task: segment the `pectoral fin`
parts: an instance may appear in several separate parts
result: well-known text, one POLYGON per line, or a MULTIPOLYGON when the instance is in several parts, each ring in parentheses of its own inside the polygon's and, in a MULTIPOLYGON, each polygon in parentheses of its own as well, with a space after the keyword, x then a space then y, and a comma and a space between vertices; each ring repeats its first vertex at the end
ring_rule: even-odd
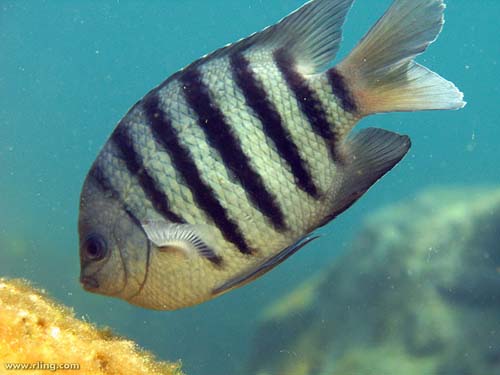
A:
POLYGON ((292 245, 284 249, 275 255, 265 260, 255 267, 229 280, 213 290, 212 295, 219 295, 244 285, 256 279, 271 270, 309 243, 320 236, 308 236, 303 237, 292 245))
POLYGON ((173 249, 182 252, 187 256, 200 255, 218 266, 222 263, 222 258, 216 254, 214 250, 202 239, 202 233, 205 229, 200 226, 188 224, 176 224, 170 223, 160 220, 153 220, 145 222, 142 226, 149 240, 161 251, 168 251, 173 249))

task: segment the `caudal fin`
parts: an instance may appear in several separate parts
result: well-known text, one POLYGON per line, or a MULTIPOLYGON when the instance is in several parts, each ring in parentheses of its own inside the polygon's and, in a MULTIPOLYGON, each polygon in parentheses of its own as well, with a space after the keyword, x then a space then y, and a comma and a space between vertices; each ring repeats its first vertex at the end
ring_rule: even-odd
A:
POLYGON ((453 84, 412 60, 424 51, 438 36, 444 23, 443 14, 445 6, 442 0, 395 0, 392 6, 367 34, 357 46, 336 68, 349 86, 359 111, 364 115, 381 112, 456 109, 462 108, 466 104, 463 100, 463 95, 453 84))

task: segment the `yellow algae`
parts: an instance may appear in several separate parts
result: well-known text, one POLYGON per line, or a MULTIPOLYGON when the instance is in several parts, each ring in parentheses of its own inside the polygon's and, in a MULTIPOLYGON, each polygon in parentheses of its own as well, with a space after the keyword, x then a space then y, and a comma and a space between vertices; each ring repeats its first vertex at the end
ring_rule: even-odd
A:
POLYGON ((55 373, 101 375, 133 375, 147 374, 156 375, 181 375, 180 364, 155 361, 152 355, 140 349, 134 342, 115 336, 108 330, 99 330, 93 325, 75 318, 73 311, 53 301, 42 292, 34 289, 24 280, 7 280, 0 277, 0 374, 28 373, 32 375, 55 373))

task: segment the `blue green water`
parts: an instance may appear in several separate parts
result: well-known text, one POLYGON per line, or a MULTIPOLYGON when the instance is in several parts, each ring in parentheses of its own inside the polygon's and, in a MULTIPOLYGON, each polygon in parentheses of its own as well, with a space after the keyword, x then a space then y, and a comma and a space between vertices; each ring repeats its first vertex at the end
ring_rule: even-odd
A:
MULTIPOLYGON (((88 168, 117 122, 140 97, 172 73, 204 54, 273 23, 303 3, 297 0, 237 1, 219 0, 207 1, 183 0, 113 1, 93 0, 11 1, 1 0, 0 8, 0 276, 28 278, 93 322, 109 326, 167 360, 182 359, 186 372, 193 375, 230 374, 242 367, 249 352, 256 323, 262 308, 332 261, 349 243, 368 211, 400 199, 412 199, 421 189, 431 185, 490 185, 499 183, 500 96, 499 71, 500 49, 498 43, 500 27, 492 15, 500 14, 500 3, 493 0, 448 0, 445 28, 439 39, 418 61, 452 81, 464 92, 469 106, 460 111, 378 115, 363 120, 362 126, 378 126, 410 135, 414 146, 401 164, 381 181, 355 206, 323 230, 324 236, 260 280, 205 304, 176 312, 154 312, 135 307, 124 302, 83 292, 78 282, 79 263, 76 231, 79 193, 88 168)), ((339 58, 347 53, 390 4, 389 0, 357 0, 348 18, 339 58)))

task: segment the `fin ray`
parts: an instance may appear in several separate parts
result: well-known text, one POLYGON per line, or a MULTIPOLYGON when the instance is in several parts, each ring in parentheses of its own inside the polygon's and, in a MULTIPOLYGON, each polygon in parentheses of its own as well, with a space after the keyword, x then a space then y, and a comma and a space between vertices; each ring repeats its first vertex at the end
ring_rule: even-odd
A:
POLYGON ((219 295, 246 284, 256 279, 271 270, 294 254, 303 247, 320 236, 312 236, 306 235, 290 246, 284 249, 253 268, 229 280, 213 290, 212 295, 219 295))
POLYGON ((376 23, 350 54, 338 65, 337 69, 347 81, 353 93, 362 115, 381 112, 454 109, 458 109, 464 107, 463 95, 452 83, 412 60, 426 50, 429 45, 434 42, 441 31, 444 21, 443 14, 445 6, 442 0, 395 0, 393 4, 380 20, 376 23))
POLYGON ((296 63, 303 74, 312 74, 320 72, 324 67, 334 59, 339 48, 342 37, 341 27, 354 0, 315 0, 309 2, 260 34, 255 36, 253 42, 254 47, 264 44, 276 49, 285 48, 288 54, 296 63))
POLYGON ((189 256, 198 254, 216 264, 220 264, 222 260, 202 239, 199 232, 202 230, 201 226, 186 224, 173 224, 160 220, 147 220, 142 226, 148 238, 153 244, 159 248, 173 248, 183 252, 189 256))
POLYGON ((232 54, 241 53, 250 49, 257 50, 263 48, 268 48, 272 51, 282 48, 286 49, 288 53, 298 65, 302 73, 307 74, 317 73, 335 58, 342 38, 341 28, 354 0, 311 0, 298 9, 287 16, 277 23, 234 43, 225 46, 197 60, 172 76, 168 81, 179 76, 183 71, 193 69, 211 60, 232 54))
POLYGON ((350 207, 372 186, 382 177, 394 167, 406 154, 412 145, 409 137, 381 129, 375 128, 369 128, 361 131, 347 140, 343 146, 344 158, 345 161, 341 171, 341 182, 335 193, 335 205, 331 215, 320 225, 325 225, 350 207))

